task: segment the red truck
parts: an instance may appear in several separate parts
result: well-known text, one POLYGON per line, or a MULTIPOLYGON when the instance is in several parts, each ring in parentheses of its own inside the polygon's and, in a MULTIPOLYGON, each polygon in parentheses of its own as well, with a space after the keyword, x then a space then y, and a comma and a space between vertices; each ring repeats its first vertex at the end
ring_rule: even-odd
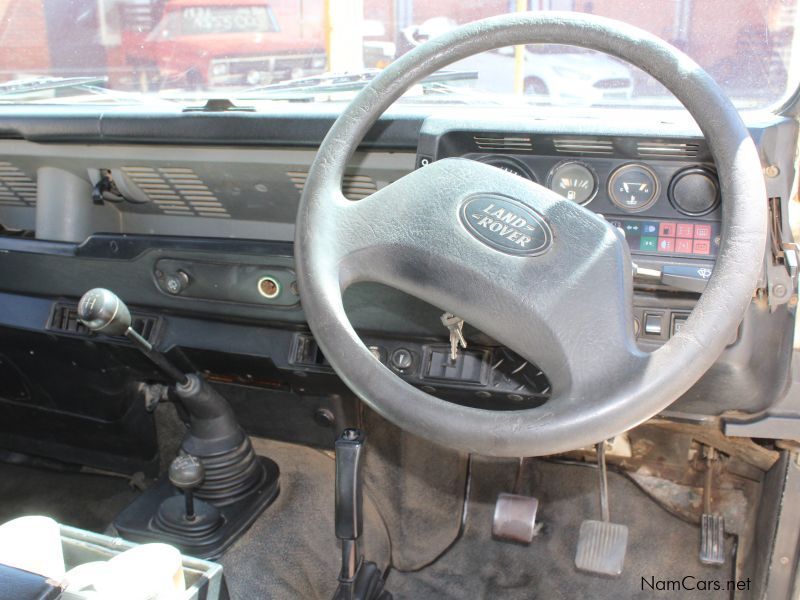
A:
POLYGON ((276 0, 268 3, 263 0, 167 0, 160 20, 147 36, 138 40, 129 39, 125 49, 128 64, 137 70, 141 84, 149 88, 188 88, 193 89, 233 85, 263 85, 287 79, 318 74, 325 70, 326 59, 321 21, 315 14, 323 9, 321 0, 293 0, 276 0), (297 7, 304 5, 306 19, 297 20, 297 7))

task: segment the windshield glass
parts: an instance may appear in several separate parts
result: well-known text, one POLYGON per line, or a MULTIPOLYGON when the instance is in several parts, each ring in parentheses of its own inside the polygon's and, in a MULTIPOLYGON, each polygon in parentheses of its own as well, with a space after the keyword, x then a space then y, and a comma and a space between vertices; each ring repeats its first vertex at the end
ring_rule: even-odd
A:
MULTIPOLYGON (((800 0, 471 0, 177 0, 0 0, 0 101, 7 103, 102 102, 117 103, 201 103, 208 98, 224 98, 237 102, 345 102, 377 72, 414 47, 469 21, 518 10, 565 10, 616 18, 654 33, 686 52, 711 74, 741 109, 772 106, 796 88, 800 74, 800 0)), ((471 104, 512 102, 545 105, 677 107, 672 96, 644 72, 608 56, 577 48, 553 45, 530 45, 487 52, 459 62, 408 93, 403 101, 471 104)))

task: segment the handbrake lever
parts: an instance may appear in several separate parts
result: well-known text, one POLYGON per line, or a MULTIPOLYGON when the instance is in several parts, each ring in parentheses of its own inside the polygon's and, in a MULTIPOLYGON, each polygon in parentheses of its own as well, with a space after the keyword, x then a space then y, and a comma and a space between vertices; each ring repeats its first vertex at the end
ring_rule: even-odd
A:
POLYGON ((335 491, 335 535, 341 542, 342 562, 339 578, 339 584, 333 596, 334 600, 391 600, 391 594, 383 589, 383 577, 381 571, 374 562, 366 561, 361 553, 359 541, 363 531, 363 461, 366 436, 360 429, 345 429, 335 442, 335 464, 336 468, 335 491))

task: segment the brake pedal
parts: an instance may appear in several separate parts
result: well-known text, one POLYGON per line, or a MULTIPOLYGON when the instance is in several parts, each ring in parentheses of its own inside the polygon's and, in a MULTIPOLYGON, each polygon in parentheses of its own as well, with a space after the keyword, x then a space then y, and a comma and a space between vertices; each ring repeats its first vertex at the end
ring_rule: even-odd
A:
POLYGON ((513 493, 500 493, 497 499, 493 517, 492 534, 496 539, 526 544, 530 544, 536 532, 536 516, 538 508, 538 499, 534 497, 520 494, 522 477, 525 463, 525 458, 520 458, 518 463, 517 472, 513 489, 513 493))
POLYGON ((716 450, 708 445, 706 456, 706 471, 703 495, 704 511, 701 517, 700 528, 700 542, 699 559, 702 564, 713 565, 721 565, 725 563, 724 535, 725 537, 724 520, 722 514, 712 513, 712 502, 711 493, 714 463, 718 460, 716 450))
POLYGON ((607 575, 616 576, 622 573, 627 548, 628 530, 627 526, 610 522, 607 475, 605 456, 605 441, 596 445, 599 476, 599 491, 602 520, 586 520, 581 524, 575 562, 577 568, 584 571, 607 575))

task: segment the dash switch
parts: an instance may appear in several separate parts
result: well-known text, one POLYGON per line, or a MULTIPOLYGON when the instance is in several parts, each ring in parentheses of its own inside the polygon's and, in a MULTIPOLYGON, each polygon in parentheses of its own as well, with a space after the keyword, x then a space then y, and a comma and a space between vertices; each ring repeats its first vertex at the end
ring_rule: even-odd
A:
POLYGON ((646 335, 655 336, 660 336, 662 333, 662 326, 663 316, 660 314, 645 314, 644 321, 644 331, 646 335))

